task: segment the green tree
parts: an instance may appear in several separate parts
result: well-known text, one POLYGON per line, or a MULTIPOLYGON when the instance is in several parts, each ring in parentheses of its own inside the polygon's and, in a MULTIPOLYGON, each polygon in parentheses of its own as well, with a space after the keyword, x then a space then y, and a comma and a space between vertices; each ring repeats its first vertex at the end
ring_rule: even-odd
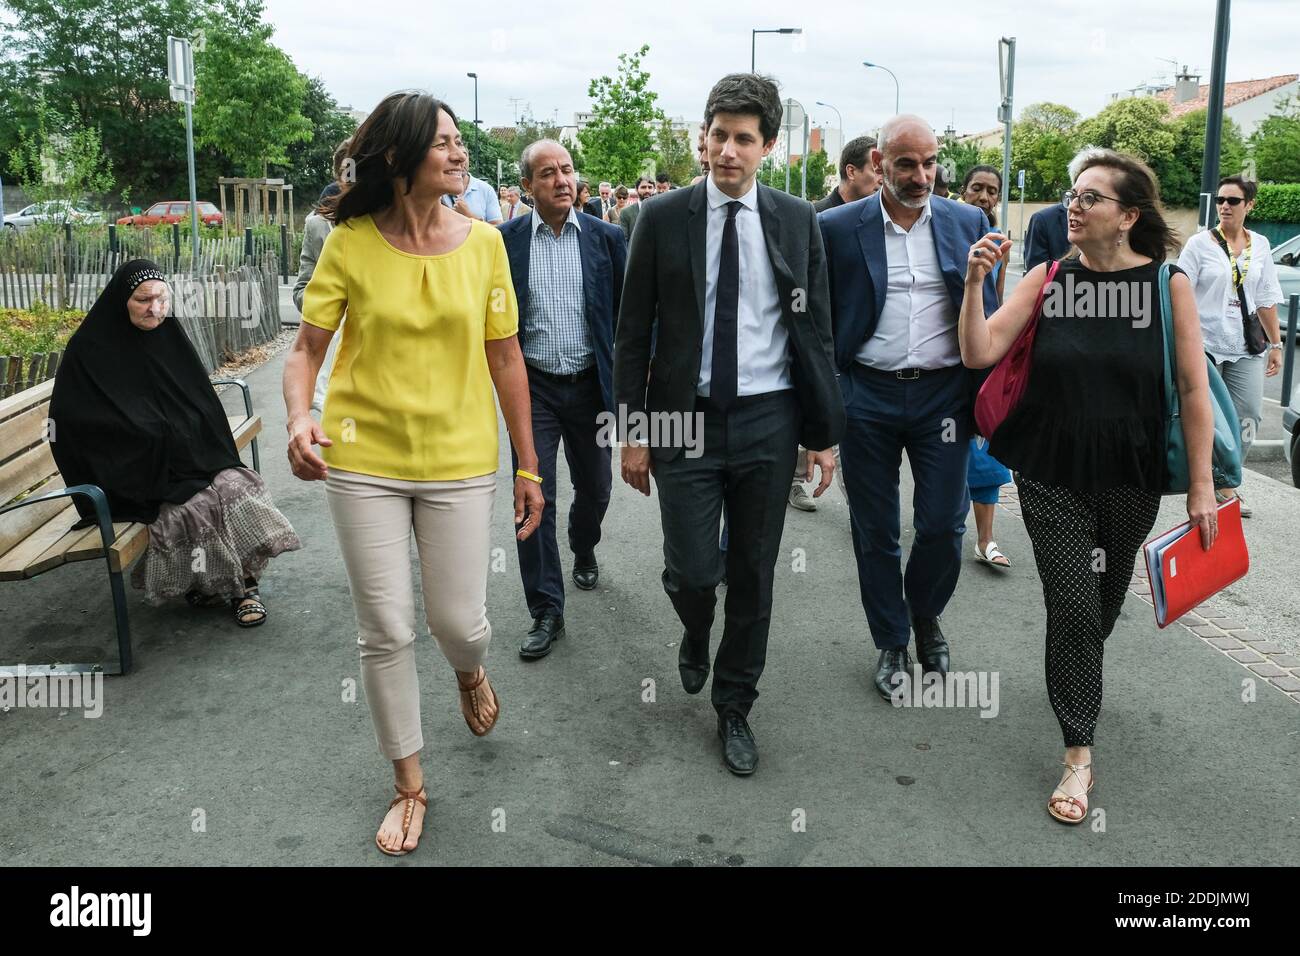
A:
MULTIPOLYGON (((1007 184, 1010 199, 1020 199, 1020 191, 1016 184, 1019 169, 1025 169, 1025 199, 1035 201, 1049 201, 1057 198, 1069 185, 1068 164, 1079 148, 1078 113, 1064 105, 1046 102, 1029 105, 1022 113, 1012 130, 1011 183, 1007 184)), ((1001 169, 1001 156, 994 165, 1001 169)))
POLYGON ((954 187, 961 182, 968 170, 979 163, 979 148, 974 142, 949 139, 941 143, 937 156, 938 160, 954 187))
POLYGON ((1256 178, 1261 182, 1300 183, 1300 101, 1288 97, 1275 112, 1262 121, 1250 138, 1251 157, 1255 165, 1256 178))
POLYGON ((683 186, 697 172, 697 163, 692 144, 688 135, 674 128, 670 120, 665 117, 660 122, 655 134, 655 162, 657 172, 667 173, 672 183, 683 186))
POLYGON ((215 0, 0 0, 0 10, 9 15, 0 19, 0 155, 17 149, 22 135, 35 136, 40 123, 36 103, 47 107, 72 129, 99 128, 103 148, 118 178, 140 196, 181 195, 187 181, 184 127, 177 122, 182 108, 169 100, 166 70, 166 36, 193 37, 204 18, 216 5, 215 0))
POLYGON ((37 125, 34 131, 20 131, 18 147, 10 153, 9 172, 24 183, 24 191, 33 202, 56 200, 79 202, 91 195, 108 193, 114 186, 111 162, 102 150, 100 130, 94 127, 83 127, 64 121, 41 102, 36 107, 37 125))
MULTIPOLYGON (((1181 117, 1171 124, 1176 137, 1171 159, 1153 168, 1160 180, 1162 201, 1168 206, 1181 207, 1196 207, 1199 202, 1203 164, 1206 127, 1208 111, 1196 110, 1181 117)), ((1247 150, 1238 125, 1230 117, 1225 117, 1222 128, 1219 167, 1221 176, 1241 172, 1245 166, 1247 150)))
POLYGON ((303 76, 306 89, 301 111, 315 133, 310 140, 299 140, 287 148, 287 163, 272 170, 272 175, 281 176, 295 187, 295 194, 300 201, 314 201, 321 191, 334 179, 333 154, 339 144, 354 133, 357 127, 356 121, 340 108, 336 100, 326 89, 321 78, 303 76))
POLYGON ((577 134, 592 175, 613 182, 633 182, 642 172, 655 153, 651 127, 663 119, 663 112, 655 105, 658 95, 649 89, 649 73, 641 68, 641 60, 649 51, 649 45, 643 45, 634 53, 620 53, 617 77, 601 76, 590 81, 588 92, 592 107, 592 121, 577 134))
MULTIPOLYGON (((828 179, 835 170, 824 150, 818 150, 808 157, 807 193, 806 198, 811 201, 816 201, 826 196, 829 191, 828 179)), ((786 191, 786 166, 778 163, 765 163, 760 167, 758 178, 761 183, 775 189, 786 191)), ((790 193, 798 196, 803 180, 803 157, 799 157, 790 164, 790 193)))
POLYGON ((194 116, 196 144, 219 147, 245 175, 265 176, 269 164, 285 165, 288 161, 288 148, 296 142, 312 140, 313 133, 310 121, 301 112, 308 84, 285 53, 269 42, 274 29, 264 21, 262 0, 235 0, 210 17, 206 25, 204 50, 195 53, 196 93, 194 116))
POLYGON ((518 174, 517 159, 509 146, 481 129, 474 126, 472 120, 460 120, 459 125, 463 142, 470 155, 470 171, 472 175, 494 186, 497 184, 497 160, 501 161, 503 181, 512 182, 517 181, 518 174))
POLYGON ((1110 149, 1135 156, 1143 160, 1155 171, 1166 166, 1172 159, 1177 138, 1174 126, 1168 122, 1170 114, 1168 105, 1163 101, 1148 97, 1131 97, 1111 103, 1096 116, 1083 121, 1078 128, 1079 139, 1081 143, 1110 149))

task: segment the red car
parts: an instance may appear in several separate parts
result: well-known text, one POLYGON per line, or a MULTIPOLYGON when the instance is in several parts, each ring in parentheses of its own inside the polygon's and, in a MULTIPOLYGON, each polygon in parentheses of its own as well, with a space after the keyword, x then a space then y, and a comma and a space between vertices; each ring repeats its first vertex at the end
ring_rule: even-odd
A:
MULTIPOLYGON (((156 203, 140 214, 117 219, 117 226, 153 226, 161 224, 185 223, 189 221, 189 201, 166 201, 156 203)), ((198 205, 199 219, 203 225, 223 225, 223 217, 218 208, 210 202, 200 201, 198 205)))

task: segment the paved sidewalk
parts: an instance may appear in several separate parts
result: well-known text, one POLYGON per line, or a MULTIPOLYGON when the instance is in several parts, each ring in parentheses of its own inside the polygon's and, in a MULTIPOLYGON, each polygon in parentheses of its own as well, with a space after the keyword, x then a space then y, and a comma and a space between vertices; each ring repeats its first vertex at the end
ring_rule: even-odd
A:
MULTIPOLYGON (((131 676, 106 680, 103 717, 19 708, 0 716, 0 859, 9 864, 800 864, 1288 864, 1300 853, 1300 706, 1265 663, 1298 678, 1285 654, 1245 637, 1231 622, 1272 637, 1255 618, 1296 623, 1300 596, 1294 576, 1300 492, 1250 476, 1246 487, 1257 515, 1247 527, 1256 567, 1201 617, 1261 661, 1251 670, 1181 625, 1157 631, 1149 605, 1132 597, 1110 641, 1092 808, 1106 811, 1093 825, 1068 828, 1052 821, 1043 807, 1060 771, 1061 740, 1043 685, 1043 607, 1029 542, 1009 494, 995 536, 1015 566, 1006 576, 974 563, 972 528, 959 589, 944 620, 956 669, 998 673, 998 712, 983 719, 977 709, 893 709, 870 688, 874 659, 858 595, 844 501, 833 487, 815 514, 788 512, 767 668, 752 719, 762 758, 754 778, 734 779, 721 765, 708 696, 687 697, 675 673, 679 628, 658 579, 662 564, 658 506, 616 481, 595 593, 570 592, 567 639, 543 662, 523 663, 515 652, 526 626, 503 478, 498 490, 488 608, 496 638, 487 663, 504 702, 501 724, 487 739, 472 738, 457 710, 454 679, 426 635, 420 643, 430 810, 421 850, 400 862, 380 856, 372 838, 391 794, 389 770, 377 753, 364 700, 344 700, 359 668, 347 584, 320 486, 293 480, 284 458, 281 355, 248 376, 265 428, 261 455, 267 482, 306 546, 272 564, 262 587, 272 618, 263 629, 239 631, 226 610, 152 609, 130 593, 137 662, 131 676)), ((87 562, 0 589, 0 661, 75 659, 112 654, 110 605, 101 567, 87 562)), ((1179 501, 1169 501, 1159 527, 1177 522, 1179 501)), ((571 493, 561 489, 561 525, 571 493)))

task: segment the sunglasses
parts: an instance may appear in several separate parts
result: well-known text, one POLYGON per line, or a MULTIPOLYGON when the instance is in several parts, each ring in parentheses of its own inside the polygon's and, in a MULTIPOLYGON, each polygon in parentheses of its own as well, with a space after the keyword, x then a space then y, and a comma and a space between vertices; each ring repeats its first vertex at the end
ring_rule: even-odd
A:
POLYGON ((1216 205, 1221 205, 1225 203, 1233 207, 1245 202, 1244 198, 1232 196, 1216 196, 1216 205))

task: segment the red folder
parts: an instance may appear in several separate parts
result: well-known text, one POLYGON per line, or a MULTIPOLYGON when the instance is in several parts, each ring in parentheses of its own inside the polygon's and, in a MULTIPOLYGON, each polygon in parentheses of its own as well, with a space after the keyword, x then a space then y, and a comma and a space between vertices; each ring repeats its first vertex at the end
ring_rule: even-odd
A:
POLYGON ((1157 624, 1163 628, 1246 574, 1249 568, 1249 558, 1242 528, 1239 501, 1234 497, 1218 506, 1218 536, 1209 551, 1202 549, 1200 531, 1188 521, 1148 541, 1143 548, 1146 560, 1157 624))

